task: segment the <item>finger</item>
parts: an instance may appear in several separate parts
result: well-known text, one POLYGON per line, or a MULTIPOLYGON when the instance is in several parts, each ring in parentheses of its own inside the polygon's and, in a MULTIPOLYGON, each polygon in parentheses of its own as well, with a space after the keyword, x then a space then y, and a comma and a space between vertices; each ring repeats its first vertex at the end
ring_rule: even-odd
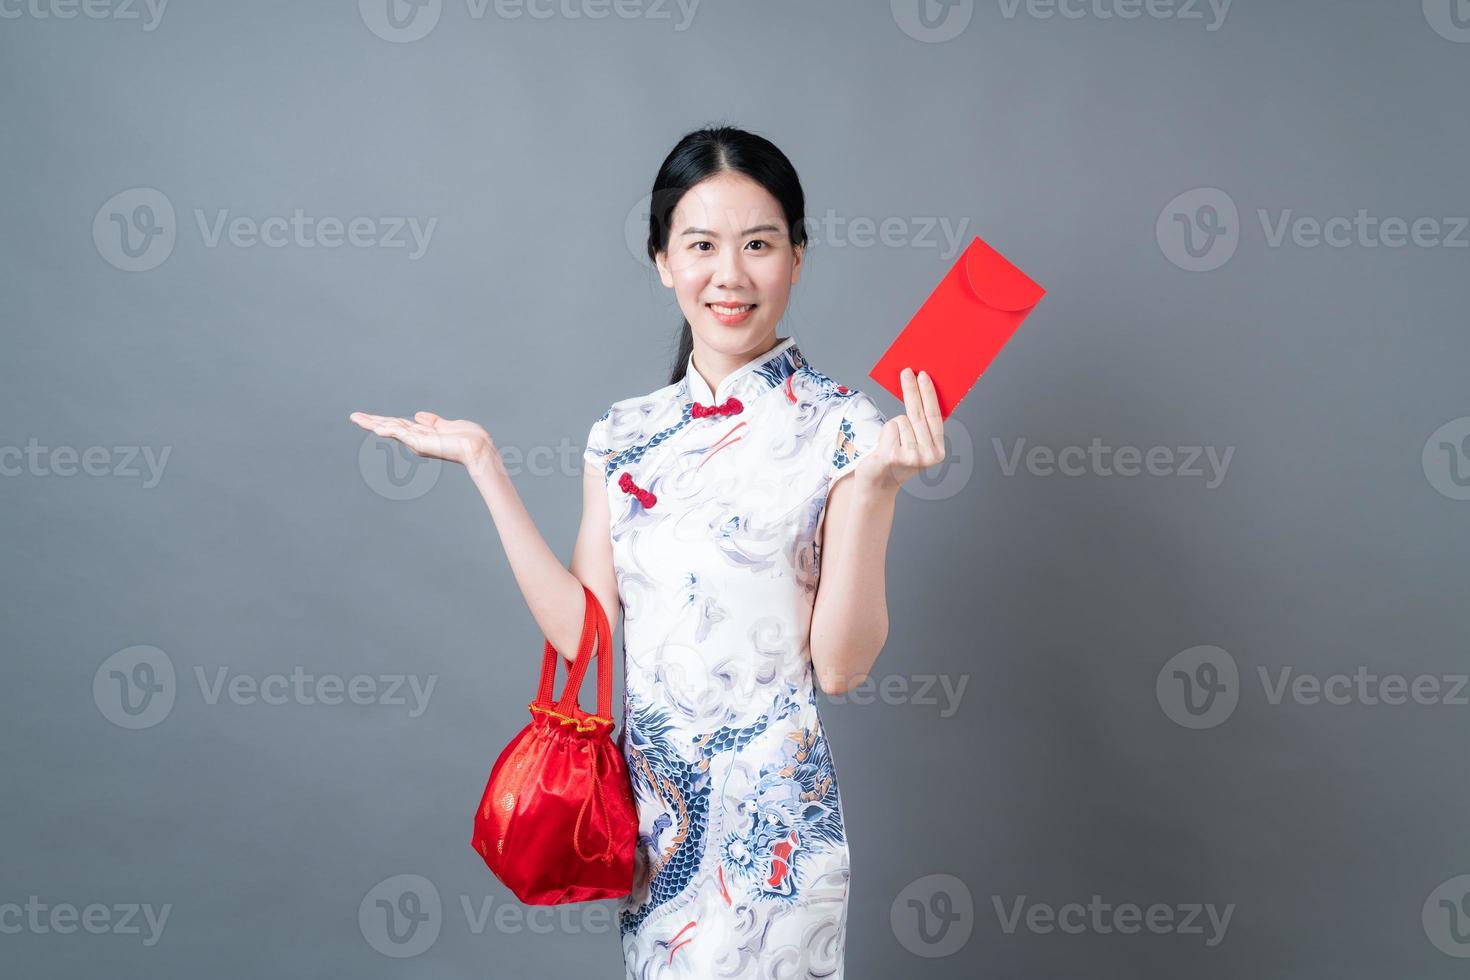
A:
POLYGON ((426 411, 416 412, 414 418, 418 421, 432 427, 437 425, 442 420, 441 417, 434 413, 426 411))
POLYGON ((905 368, 902 375, 902 383, 906 415, 913 437, 911 444, 915 446, 919 452, 927 454, 933 452, 933 441, 928 429, 928 423, 924 416, 918 382, 911 368, 905 368))
POLYGON ((916 436, 908 416, 901 414, 895 417, 896 425, 899 436, 899 446, 895 454, 905 458, 916 446, 916 436))
POLYGON ((919 377, 919 386, 923 403, 923 414, 926 420, 933 445, 937 451, 943 451, 944 444, 943 431, 943 417, 938 400, 936 387, 927 371, 921 371, 919 377))
POLYGON ((383 416, 360 412, 353 414, 356 416, 355 421, 359 421, 359 424, 378 425, 385 424, 391 421, 402 421, 389 416, 383 416))
POLYGON ((390 417, 385 417, 368 425, 372 431, 381 436, 398 439, 407 443, 407 439, 413 434, 410 424, 403 419, 390 417))

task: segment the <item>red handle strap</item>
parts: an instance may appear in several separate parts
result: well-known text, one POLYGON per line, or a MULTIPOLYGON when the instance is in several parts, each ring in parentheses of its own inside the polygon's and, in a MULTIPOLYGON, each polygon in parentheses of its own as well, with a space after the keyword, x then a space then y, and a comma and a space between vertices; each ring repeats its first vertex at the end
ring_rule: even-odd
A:
POLYGON ((604 610, 593 591, 583 584, 586 602, 583 627, 576 658, 568 667, 569 675, 560 700, 553 706, 552 697, 557 661, 565 659, 554 648, 548 639, 545 644, 542 669, 535 705, 554 710, 565 717, 575 717, 573 709, 580 710, 578 694, 591 658, 595 655, 598 661, 597 716, 611 720, 612 664, 610 652, 611 628, 604 610))

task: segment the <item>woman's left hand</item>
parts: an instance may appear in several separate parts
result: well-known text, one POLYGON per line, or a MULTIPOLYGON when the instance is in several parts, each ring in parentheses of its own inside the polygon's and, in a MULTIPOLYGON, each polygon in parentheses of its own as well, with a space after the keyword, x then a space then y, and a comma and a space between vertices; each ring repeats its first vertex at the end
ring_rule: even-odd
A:
POLYGON ((906 411, 888 420, 880 432, 878 445, 858 459, 854 475, 877 487, 895 491, 911 476, 942 461, 946 455, 943 433, 943 420, 932 380, 925 370, 916 376, 911 368, 905 367, 900 376, 906 411))

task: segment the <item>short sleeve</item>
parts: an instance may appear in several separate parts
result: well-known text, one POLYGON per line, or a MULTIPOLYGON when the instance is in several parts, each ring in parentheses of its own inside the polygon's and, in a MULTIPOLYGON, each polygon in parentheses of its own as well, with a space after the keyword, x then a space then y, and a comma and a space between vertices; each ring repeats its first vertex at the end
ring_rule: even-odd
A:
POLYGON ((609 408, 592 424, 587 436, 586 444, 582 458, 602 474, 605 482, 607 477, 606 464, 612 454, 609 438, 609 421, 612 408, 609 408))
POLYGON ((887 418, 870 396, 861 391, 854 390, 845 405, 832 445, 832 453, 827 470, 828 479, 832 481, 853 470, 856 461, 876 447, 887 418))

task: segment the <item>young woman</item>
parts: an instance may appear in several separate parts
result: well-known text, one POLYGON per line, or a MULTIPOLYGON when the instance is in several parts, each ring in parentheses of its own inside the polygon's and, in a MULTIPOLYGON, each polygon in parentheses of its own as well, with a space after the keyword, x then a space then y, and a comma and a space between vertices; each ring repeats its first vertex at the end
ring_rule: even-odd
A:
POLYGON ((684 314, 672 378, 666 386, 612 403, 590 427, 585 454, 583 519, 568 571, 531 522, 482 427, 420 411, 412 421, 354 413, 352 420, 423 455, 465 463, 491 511, 519 586, 538 624, 556 649, 572 659, 581 633, 585 582, 623 633, 625 690, 622 741, 641 820, 635 888, 620 904, 620 930, 628 978, 842 977, 850 858, 834 762, 820 719, 814 685, 838 694, 864 678, 888 636, 884 563, 897 493, 903 481, 943 458, 942 422, 932 382, 924 372, 902 374, 906 411, 889 421, 868 396, 817 371, 793 337, 776 333, 806 248, 803 193, 792 164, 769 140, 724 126, 688 133, 667 156, 653 185, 648 252, 684 314))

